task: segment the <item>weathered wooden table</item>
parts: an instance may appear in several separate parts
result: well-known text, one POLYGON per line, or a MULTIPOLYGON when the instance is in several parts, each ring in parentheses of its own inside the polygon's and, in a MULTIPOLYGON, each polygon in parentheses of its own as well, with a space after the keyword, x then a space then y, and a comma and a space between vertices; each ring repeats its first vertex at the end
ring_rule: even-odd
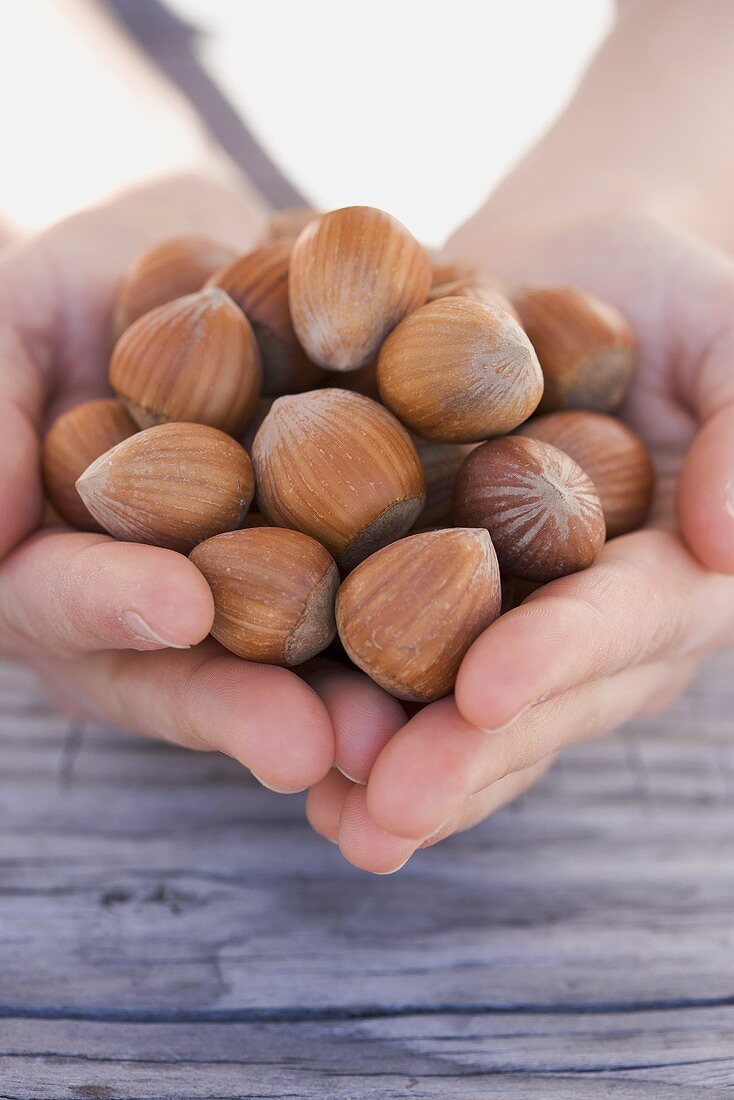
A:
POLYGON ((0 675, 0 1098, 131 1098, 367 1097, 692 1100, 734 1088, 734 661, 719 657, 672 714, 569 752, 534 791, 480 827, 421 855, 396 877, 376 878, 355 871, 304 826, 301 798, 282 798, 256 787, 227 759, 179 751, 117 733, 75 729, 45 707, 24 674, 6 667, 0 675))

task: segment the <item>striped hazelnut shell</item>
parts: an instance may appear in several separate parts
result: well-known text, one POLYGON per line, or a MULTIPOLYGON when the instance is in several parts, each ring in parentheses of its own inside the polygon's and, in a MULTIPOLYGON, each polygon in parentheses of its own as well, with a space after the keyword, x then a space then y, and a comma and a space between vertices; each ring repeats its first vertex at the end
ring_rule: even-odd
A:
POLYGON ((264 246, 235 260, 213 276, 206 285, 222 288, 244 313, 252 326, 260 351, 263 368, 263 394, 278 395, 311 389, 323 382, 327 376, 325 371, 311 362, 297 341, 291 320, 288 299, 288 276, 293 240, 284 239, 264 246))
POLYGON ((243 522, 254 493, 253 465, 244 449, 227 434, 207 426, 190 423, 170 423, 152 427, 130 437, 95 460, 77 481, 77 489, 86 506, 105 531, 122 540, 152 544, 187 553, 200 542, 216 534, 237 528, 243 522))
POLYGON ((209 288, 173 301, 144 315, 125 331, 114 348, 109 371, 110 383, 138 425, 144 427, 169 421, 202 423, 236 435, 243 431, 255 407, 262 386, 262 369, 259 351, 251 326, 229 296, 220 288, 209 288))
POLYGON ((502 310, 510 314, 519 322, 519 317, 510 300, 498 286, 480 276, 474 276, 434 285, 431 289, 428 300, 433 301, 448 297, 463 297, 482 301, 489 305, 502 310))
POLYGON ((474 448, 475 444, 455 444, 425 439, 413 433, 412 438, 423 468, 426 490, 426 503, 416 523, 421 528, 450 525, 452 517, 452 498, 455 479, 459 469, 465 458, 474 448))
POLYGON ((424 482, 421 464, 409 434, 386 409, 362 395, 334 388, 325 388, 304 394, 278 398, 257 433, 252 452, 258 489, 258 508, 271 524, 303 531, 321 542, 343 568, 350 568, 378 548, 408 532, 424 505, 424 482))
POLYGON ((288 666, 300 665, 327 647, 336 634, 334 611, 339 575, 335 562, 323 546, 308 536, 295 531, 263 526, 216 536, 200 544, 192 551, 190 558, 207 580, 214 596, 215 616, 211 634, 230 651, 248 660, 288 666))
POLYGON ((307 204, 299 204, 274 211, 269 217, 264 234, 264 244, 284 239, 295 239, 300 232, 312 221, 319 216, 319 210, 307 204))
POLYGON ((190 234, 161 241, 135 259, 126 271, 117 289, 113 320, 113 335, 115 340, 137 319, 157 307, 201 289, 210 276, 236 257, 236 251, 206 236, 190 234))
POLYGON ((536 351, 543 371, 545 386, 539 411, 543 413, 572 408, 611 412, 620 405, 628 389, 635 367, 635 343, 630 327, 618 309, 585 291, 571 286, 536 286, 518 290, 512 297, 513 304, 536 351))
POLYGON ((378 360, 377 377, 381 398, 403 423, 423 437, 457 443, 477 442, 509 432, 533 413, 542 395, 543 381, 538 359, 524 331, 508 312, 481 301, 458 297, 445 297, 421 307, 399 324, 383 344, 378 360))
POLYGON ((451 692, 462 658, 471 644, 500 613, 501 595, 499 569, 491 539, 485 530, 462 529, 428 531, 407 537, 377 552, 356 568, 342 584, 337 599, 337 622, 340 638, 351 660, 387 691, 401 699, 428 703, 451 692))
POLYGON ((289 284, 290 309, 294 328, 299 341, 312 361, 332 371, 354 371, 374 358, 384 338, 403 317, 426 301, 431 283, 431 266, 427 252, 398 221, 382 211, 369 207, 349 207, 330 212, 309 223, 297 239, 291 258, 289 284))
POLYGON ((527 580, 544 582, 586 568, 594 561, 604 542, 605 527, 601 503, 591 479, 567 454, 550 444, 526 437, 513 436, 491 441, 477 448, 467 457, 458 473, 454 493, 454 519, 460 526, 485 527, 489 531, 503 572, 527 580))
POLYGON ((606 414, 580 410, 570 410, 548 414, 533 419, 519 429, 519 433, 554 445, 571 457, 592 480, 599 496, 605 518, 607 538, 613 538, 637 529, 645 523, 651 508, 655 481, 653 464, 648 450, 643 442, 626 424, 606 414))
POLYGON ((45 438, 42 449, 42 471, 45 490, 60 519, 79 529, 89 531, 103 531, 102 527, 92 516, 84 504, 76 488, 77 479, 96 458, 135 433, 139 429, 116 398, 99 398, 76 406, 64 412, 54 420, 45 438))

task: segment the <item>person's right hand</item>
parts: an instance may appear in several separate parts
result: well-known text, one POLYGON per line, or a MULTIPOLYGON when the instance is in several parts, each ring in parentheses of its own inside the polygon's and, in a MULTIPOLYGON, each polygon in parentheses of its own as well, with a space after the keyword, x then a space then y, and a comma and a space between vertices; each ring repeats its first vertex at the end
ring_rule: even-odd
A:
MULTIPOLYGON (((128 262, 157 239, 183 232, 201 232, 246 249, 256 237, 265 209, 218 185, 192 176, 145 187, 106 206, 75 216, 31 241, 9 247, 0 257, 0 654, 37 667, 51 697, 78 717, 103 721, 193 748, 221 750, 245 764, 266 785, 283 792, 306 788, 327 773, 333 758, 333 725, 338 724, 350 678, 323 665, 316 690, 288 670, 246 663, 205 639, 213 621, 213 602, 207 583, 187 558, 168 550, 115 541, 103 535, 40 527, 43 497, 39 473, 40 442, 46 425, 63 409, 108 392, 106 380, 111 309, 115 285, 128 262)), ((383 704, 379 690, 366 692, 363 720, 380 722, 383 704)))

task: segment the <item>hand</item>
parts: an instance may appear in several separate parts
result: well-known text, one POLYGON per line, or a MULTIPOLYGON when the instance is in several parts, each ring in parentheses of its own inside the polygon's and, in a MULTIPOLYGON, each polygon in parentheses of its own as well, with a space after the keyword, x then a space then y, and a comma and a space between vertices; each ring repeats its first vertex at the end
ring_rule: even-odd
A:
POLYGON ((43 497, 39 477, 39 447, 44 427, 61 409, 107 392, 106 379, 113 288, 129 260, 157 239, 183 232, 202 232, 246 249, 256 237, 265 211, 260 203, 193 176, 144 188, 108 205, 69 219, 32 241, 10 247, 0 255, 0 587, 0 653, 36 666, 51 696, 78 716, 105 721, 192 748, 222 750, 251 768, 264 783, 279 790, 298 790, 322 778, 334 758, 331 710, 339 706, 340 692, 330 688, 328 667, 319 674, 325 699, 292 672, 243 662, 206 639, 214 616, 211 594, 201 575, 185 557, 164 549, 116 542, 102 535, 39 528, 43 497))
MULTIPOLYGON (((457 257, 492 266, 511 279, 577 283, 616 303, 631 322, 639 342, 639 367, 624 415, 652 448, 660 480, 653 517, 645 530, 608 542, 596 563, 585 572, 546 585, 487 629, 466 654, 453 696, 420 710, 390 739, 362 745, 361 772, 342 770, 368 783, 353 784, 334 771, 309 793, 308 812, 313 827, 338 842, 344 855, 359 867, 383 873, 398 869, 416 849, 472 825, 529 786, 565 744, 602 733, 636 716, 666 706, 684 687, 700 659, 712 649, 734 643, 734 577, 734 528, 734 264, 727 256, 676 229, 646 218, 597 222, 533 240, 484 232, 480 217, 456 236, 450 247, 457 257)), ((337 735, 336 760, 343 766, 346 748, 337 735)))

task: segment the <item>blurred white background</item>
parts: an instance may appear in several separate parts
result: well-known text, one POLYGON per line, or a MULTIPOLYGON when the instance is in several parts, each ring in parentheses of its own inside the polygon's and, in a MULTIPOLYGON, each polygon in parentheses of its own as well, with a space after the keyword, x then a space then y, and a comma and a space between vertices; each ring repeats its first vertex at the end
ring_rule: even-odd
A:
MULTIPOLYGON (((457 221, 468 215, 560 110, 612 20, 612 0, 397 0, 309 0, 172 0, 173 7, 208 33, 201 52, 207 66, 272 155, 319 207, 367 202, 390 210, 428 243, 438 243, 457 221)), ((203 162, 206 143, 190 110, 89 0, 4 0, 0 4, 0 101, 3 105, 3 155, 0 173, 0 215, 24 230, 34 230, 141 177, 203 162)))

